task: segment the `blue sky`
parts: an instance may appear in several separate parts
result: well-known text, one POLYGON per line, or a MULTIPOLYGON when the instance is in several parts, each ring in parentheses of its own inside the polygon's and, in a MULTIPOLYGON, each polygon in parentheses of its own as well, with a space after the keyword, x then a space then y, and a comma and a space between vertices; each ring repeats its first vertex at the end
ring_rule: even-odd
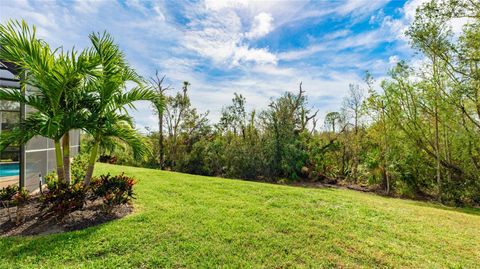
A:
MULTIPOLYGON (((217 120, 222 107, 229 104, 235 91, 246 96, 248 109, 263 109, 272 97, 276 97, 287 91, 296 91, 301 81, 309 97, 309 103, 320 112, 321 118, 326 112, 338 110, 347 91, 349 83, 361 83, 365 71, 369 70, 378 82, 385 77, 389 69, 400 59, 409 60, 414 56, 404 35, 407 25, 412 21, 416 8, 423 0, 396 1, 379 0, 321 1, 222 1, 218 0, 188 1, 91 0, 75 1, 55 1, 1 0, 0 19, 2 23, 9 19, 25 19, 28 23, 36 25, 40 37, 56 47, 81 49, 89 45, 87 35, 93 31, 108 31, 113 35, 132 65, 142 75, 147 78, 155 74, 156 69, 166 76, 167 83, 173 87, 172 93, 179 90, 184 80, 191 82, 190 95, 193 103, 201 112, 209 110, 212 123, 217 120)), ((140 103, 133 113, 139 129, 146 127, 156 128, 156 119, 148 103, 140 103)))

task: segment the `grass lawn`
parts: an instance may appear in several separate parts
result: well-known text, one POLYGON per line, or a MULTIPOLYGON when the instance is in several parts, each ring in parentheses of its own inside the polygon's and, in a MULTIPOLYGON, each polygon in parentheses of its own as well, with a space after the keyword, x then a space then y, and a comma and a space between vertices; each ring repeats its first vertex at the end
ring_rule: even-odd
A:
POLYGON ((66 268, 133 268, 186 267, 193 268, 232 267, 265 267, 269 268, 290 267, 345 267, 462 268, 478 268, 480 264, 480 210, 457 210, 426 203, 387 198, 348 190, 328 189, 312 189, 206 177, 136 168, 99 164, 95 173, 119 173, 123 171, 138 179, 135 204, 136 212, 122 219, 80 231, 44 236, 17 238, 0 238, 0 268, 66 268))

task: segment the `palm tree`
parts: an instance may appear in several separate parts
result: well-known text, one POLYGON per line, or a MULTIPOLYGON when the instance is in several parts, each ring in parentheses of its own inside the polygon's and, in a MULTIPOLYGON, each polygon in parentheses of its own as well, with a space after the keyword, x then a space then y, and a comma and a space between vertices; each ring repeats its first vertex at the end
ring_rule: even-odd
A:
POLYGON ((78 108, 77 101, 87 73, 92 67, 86 50, 79 55, 74 51, 65 53, 61 51, 57 53, 58 49, 52 50, 47 43, 37 38, 35 27, 30 28, 25 22, 9 21, 4 25, 0 23, 0 59, 16 66, 20 71, 19 77, 21 82, 22 92, 11 89, 0 89, 0 100, 19 102, 29 106, 33 110, 21 124, 8 133, 2 134, 0 145, 0 150, 13 143, 25 144, 34 136, 39 135, 54 140, 57 171, 60 182, 70 181, 69 174, 65 178, 65 171, 69 169, 69 151, 67 147, 62 150, 61 142, 62 136, 67 138, 63 141, 68 141, 68 130, 82 127, 86 111, 78 108), (25 93, 25 88, 29 86, 29 92, 25 93), (64 165, 67 158, 68 159, 66 170, 64 165))
POLYGON ((134 108, 133 102, 141 100, 155 100, 154 92, 142 85, 143 80, 128 65, 123 54, 108 34, 91 34, 90 37, 93 47, 78 54, 74 51, 65 53, 50 49, 47 43, 36 38, 35 26, 31 30, 25 22, 11 21, 4 25, 0 25, 0 59, 19 67, 23 93, 12 89, 0 89, 0 100, 19 102, 33 108, 34 112, 29 113, 26 119, 10 132, 1 135, 0 150, 13 143, 25 144, 34 136, 38 135, 53 139, 55 146, 57 172, 60 182, 70 183, 70 172, 69 131, 73 129, 83 129, 94 137, 94 143, 84 184, 89 185, 100 145, 108 141, 119 140, 129 144, 137 157, 145 154, 147 150, 133 127, 133 123, 127 113, 127 107, 134 108), (128 91, 126 89, 126 82, 134 82, 137 86, 128 91), (28 94, 24 94, 26 86, 32 87, 28 94))
POLYGON ((93 137, 93 146, 91 150, 88 168, 84 180, 85 185, 89 186, 93 173, 95 164, 100 146, 105 146, 115 140, 119 140, 131 146, 135 157, 140 157, 147 153, 148 151, 137 132, 133 128, 133 123, 128 115, 127 108, 134 108, 133 102, 144 100, 155 100, 155 94, 151 89, 143 86, 143 79, 132 69, 128 65, 123 54, 114 42, 112 37, 106 33, 102 34, 94 33, 89 36, 93 46, 90 52, 92 58, 96 58, 98 62, 98 72, 95 78, 86 84, 86 90, 90 95, 87 109, 91 112, 83 129, 93 137), (127 82, 137 84, 132 89, 126 90, 127 82))

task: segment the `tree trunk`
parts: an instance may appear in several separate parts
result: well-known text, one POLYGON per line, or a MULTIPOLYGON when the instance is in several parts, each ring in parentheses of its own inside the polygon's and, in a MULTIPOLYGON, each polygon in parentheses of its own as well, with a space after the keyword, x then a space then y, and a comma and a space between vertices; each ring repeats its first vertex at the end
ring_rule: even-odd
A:
POLYGON ((354 120, 355 120, 353 145, 352 149, 353 153, 352 175, 354 182, 357 183, 358 176, 357 173, 359 161, 359 143, 360 145, 359 138, 358 129, 359 113, 359 109, 356 105, 354 112, 355 110, 355 115, 354 120))
MULTIPOLYGON (((451 161, 451 154, 449 138, 448 128, 443 128, 443 132, 444 148, 444 152, 446 161, 450 163, 451 161)), ((451 171, 448 170, 446 171, 447 181, 451 182, 452 178, 452 174, 451 171)))
POLYGON ((159 161, 160 169, 164 170, 164 145, 163 140, 164 142, 163 133, 163 113, 160 113, 159 111, 159 161))
POLYGON ((437 72, 436 59, 437 58, 433 57, 432 62, 434 85, 434 117, 435 123, 434 121, 435 127, 435 144, 436 166, 436 177, 438 188, 438 199, 441 203, 442 190, 441 167, 440 153, 439 130, 439 126, 438 99, 440 83, 439 78, 437 72))
POLYGON ((343 142, 342 149, 342 162, 341 171, 343 179, 347 178, 346 177, 346 171, 347 167, 346 162, 346 149, 345 142, 343 142))
POLYGON ((95 163, 97 159, 98 150, 99 146, 99 142, 100 141, 96 140, 91 153, 88 166, 84 180, 84 184, 85 186, 89 186, 90 184, 94 169, 95 163))
POLYGON ((438 198, 441 202, 442 190, 441 172, 440 153, 439 142, 439 138, 438 109, 436 102, 435 105, 435 144, 436 164, 436 176, 438 188, 438 198))
POLYGON ((381 120, 383 127, 383 141, 382 160, 384 173, 384 177, 386 185, 386 194, 389 195, 390 193, 390 180, 388 170, 388 159, 387 161, 388 155, 388 140, 387 133, 388 131, 385 119, 385 110, 382 101, 382 115, 381 113, 382 120, 381 120))
POLYGON ((389 195, 390 193, 390 180, 389 175, 387 170, 385 170, 386 182, 387 186, 386 187, 386 194, 389 195))
POLYGON ((65 133, 62 140, 63 154, 63 159, 65 181, 69 186, 71 182, 71 171, 70 152, 70 145, 69 132, 65 133))
POLYGON ((60 140, 55 140, 54 143, 55 147, 56 167, 58 178, 59 182, 64 183, 65 183, 64 171, 64 167, 63 160, 62 151, 60 143, 60 140))

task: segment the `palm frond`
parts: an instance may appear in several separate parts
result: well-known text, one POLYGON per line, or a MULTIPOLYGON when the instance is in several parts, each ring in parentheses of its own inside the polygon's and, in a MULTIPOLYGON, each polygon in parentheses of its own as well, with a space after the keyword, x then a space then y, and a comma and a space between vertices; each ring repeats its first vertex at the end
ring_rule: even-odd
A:
POLYGON ((27 143, 29 140, 35 136, 35 133, 28 130, 24 128, 18 126, 10 130, 2 132, 0 136, 0 152, 4 151, 8 146, 13 145, 19 145, 27 143))
POLYGON ((135 158, 141 158, 145 156, 150 152, 147 146, 143 142, 141 137, 135 129, 131 128, 131 126, 127 124, 118 123, 110 129, 108 133, 108 137, 114 137, 119 139, 124 142, 131 147, 135 158))
POLYGON ((133 109, 135 108, 134 104, 133 103, 137 101, 155 101, 157 97, 155 93, 151 88, 142 86, 137 86, 125 93, 121 93, 117 95, 114 102, 117 108, 121 108, 127 106, 133 109))
POLYGON ((33 94, 28 95, 24 95, 19 91, 15 89, 5 88, 0 88, 0 100, 5 101, 10 101, 19 103, 23 103, 38 110, 42 110, 46 106, 44 98, 41 96, 33 94))

